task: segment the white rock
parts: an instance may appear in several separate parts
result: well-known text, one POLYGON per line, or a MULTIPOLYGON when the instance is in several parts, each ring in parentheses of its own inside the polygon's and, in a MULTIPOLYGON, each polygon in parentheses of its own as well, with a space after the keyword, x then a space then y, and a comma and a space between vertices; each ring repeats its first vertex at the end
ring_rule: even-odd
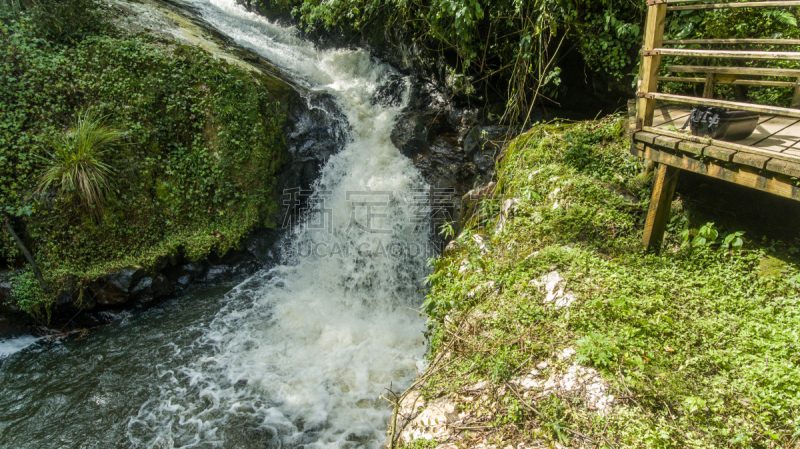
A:
POLYGON ((543 303, 553 303, 554 301, 556 307, 559 308, 570 306, 576 299, 573 293, 569 292, 565 287, 565 281, 557 271, 552 271, 544 276, 540 281, 533 280, 529 283, 537 287, 544 287, 546 295, 543 303))
POLYGON ((455 404, 450 397, 439 398, 423 404, 421 411, 416 405, 421 401, 419 393, 413 392, 402 401, 398 418, 403 419, 400 436, 401 440, 408 442, 422 439, 426 440, 443 439, 449 435, 448 425, 454 423, 458 418, 455 404), (407 401, 410 405, 406 405, 407 401))
POLYGON ((469 298, 474 298, 484 292, 488 292, 494 289, 495 281, 489 281, 476 287, 465 295, 469 298))
POLYGON ((487 247, 485 241, 486 240, 484 236, 478 234, 474 234, 472 238, 476 243, 481 251, 481 252, 485 252, 487 251, 487 247))
POLYGON ((505 227, 512 214, 513 211, 516 205, 520 201, 516 198, 512 198, 510 199, 506 199, 503 204, 500 212, 498 216, 494 231, 496 235, 501 232, 505 227))
POLYGON ((559 355, 558 353, 558 358, 561 362, 562 361, 566 360, 573 356, 576 352, 574 348, 570 347, 566 347, 568 348, 563 349, 561 353, 559 355))

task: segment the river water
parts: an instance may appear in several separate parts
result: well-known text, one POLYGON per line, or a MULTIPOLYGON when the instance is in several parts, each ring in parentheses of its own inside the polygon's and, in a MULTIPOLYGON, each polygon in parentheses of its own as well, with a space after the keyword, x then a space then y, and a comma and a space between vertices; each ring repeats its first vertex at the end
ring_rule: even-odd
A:
POLYGON ((125 312, 122 320, 81 338, 55 344, 20 342, 0 358, 0 446, 13 448, 86 447, 208 448, 321 447, 377 447, 383 443, 392 407, 379 397, 389 389, 402 392, 424 367, 424 321, 415 310, 424 297, 425 250, 428 238, 426 185, 416 167, 393 146, 389 137, 396 117, 408 100, 403 78, 390 67, 376 62, 366 51, 320 50, 298 37, 294 28, 279 26, 242 9, 231 0, 189 0, 204 19, 242 45, 251 48, 286 71, 311 90, 332 94, 347 121, 349 136, 346 146, 330 159, 310 194, 311 213, 299 219, 287 236, 284 263, 258 273, 238 285, 198 288, 143 312, 125 312), (383 95, 389 83, 405 95, 383 95))

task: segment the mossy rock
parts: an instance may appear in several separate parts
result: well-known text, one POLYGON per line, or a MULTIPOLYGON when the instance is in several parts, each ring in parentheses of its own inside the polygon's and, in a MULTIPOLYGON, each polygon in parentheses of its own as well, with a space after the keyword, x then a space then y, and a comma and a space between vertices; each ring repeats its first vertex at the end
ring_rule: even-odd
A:
POLYGON ((790 266, 787 262, 771 256, 767 256, 760 261, 758 275, 764 279, 774 279, 782 277, 784 272, 790 266))

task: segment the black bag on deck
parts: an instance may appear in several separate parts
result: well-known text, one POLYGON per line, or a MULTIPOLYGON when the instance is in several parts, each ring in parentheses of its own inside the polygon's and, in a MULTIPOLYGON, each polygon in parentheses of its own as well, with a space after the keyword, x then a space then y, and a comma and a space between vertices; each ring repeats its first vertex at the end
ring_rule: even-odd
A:
POLYGON ((742 140, 750 136, 755 129, 759 118, 759 114, 743 111, 730 110, 724 108, 699 106, 692 108, 689 118, 683 128, 691 124, 691 134, 697 136, 707 136, 716 139, 728 141, 733 141, 742 140))

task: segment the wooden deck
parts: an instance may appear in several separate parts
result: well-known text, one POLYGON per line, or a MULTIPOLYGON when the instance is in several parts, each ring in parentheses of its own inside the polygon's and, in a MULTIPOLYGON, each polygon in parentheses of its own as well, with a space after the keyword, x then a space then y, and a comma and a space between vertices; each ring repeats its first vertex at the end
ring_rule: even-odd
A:
POLYGON ((736 8, 786 8, 800 5, 798 0, 701 3, 697 0, 649 0, 647 7, 636 100, 628 105, 632 114, 631 133, 631 153, 658 163, 654 178, 652 195, 643 233, 643 245, 658 251, 662 244, 677 178, 681 170, 687 170, 800 201, 800 67, 757 67, 715 63, 704 66, 702 60, 800 61, 800 51, 763 51, 762 45, 795 46, 797 41, 790 39, 730 38, 684 40, 664 39, 668 12, 694 10, 712 10, 736 8), (758 113, 760 118, 757 128, 752 135, 735 143, 695 136, 681 129, 690 113, 690 104, 758 113), (771 87, 793 89, 793 97, 788 107, 715 99, 716 84, 740 84, 750 88, 771 87), (688 84, 704 83, 703 97, 659 92, 659 81, 688 84), (662 56, 669 58, 677 56, 691 58, 674 60, 661 70, 662 56), (678 48, 686 45, 707 45, 716 48, 678 48), (675 64, 691 60, 693 65, 675 64), (757 48, 741 48, 742 44, 757 48), (696 74, 691 77, 680 74, 696 74))
POLYGON ((800 119, 780 116, 761 115, 756 129, 752 135, 745 139, 733 142, 722 142, 690 136, 689 129, 681 130, 690 113, 691 107, 684 105, 656 105, 653 117, 653 126, 643 131, 633 132, 631 154, 677 168, 690 171, 743 185, 800 201, 800 189, 797 185, 797 180, 800 176, 800 119))

